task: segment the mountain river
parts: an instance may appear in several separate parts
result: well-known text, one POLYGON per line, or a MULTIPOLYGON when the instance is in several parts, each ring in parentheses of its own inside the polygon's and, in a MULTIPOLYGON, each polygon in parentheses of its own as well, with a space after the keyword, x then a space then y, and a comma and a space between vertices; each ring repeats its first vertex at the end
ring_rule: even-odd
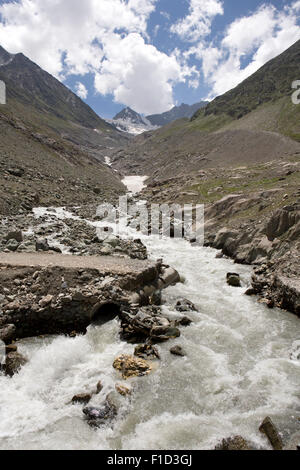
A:
MULTIPOLYGON (((98 407, 103 401, 103 397, 122 381, 112 366, 115 358, 122 353, 133 354, 134 346, 120 341, 118 321, 114 320, 102 326, 90 326, 86 335, 73 338, 58 336, 21 340, 18 350, 30 360, 12 380, 0 374, 0 449, 212 449, 221 439, 240 434, 260 449, 270 449, 268 442, 258 429, 263 419, 269 415, 276 423, 285 438, 300 430, 300 399, 299 318, 279 309, 270 310, 256 299, 243 295, 250 283, 252 267, 236 265, 229 259, 216 259, 216 251, 209 248, 193 247, 185 240, 141 236, 152 259, 163 258, 166 263, 177 269, 186 281, 169 288, 163 292, 163 313, 171 317, 175 315, 174 306, 178 299, 187 298, 197 306, 198 312, 187 313, 193 322, 189 327, 181 329, 181 337, 158 346, 161 356, 158 366, 149 376, 128 380, 134 391, 131 399, 122 398, 121 408, 115 423, 97 430, 93 429, 83 420, 82 406, 69 404, 75 394, 92 391, 100 379, 104 386, 103 394, 93 396, 91 403, 98 407), (226 272, 240 272, 243 288, 230 288, 226 282, 226 272), (170 355, 170 347, 177 344, 183 347, 187 355, 183 358, 170 355)), ((141 189, 145 178, 131 177, 125 179, 133 193, 141 189)), ((62 217, 63 211, 57 211, 57 215, 62 217)))

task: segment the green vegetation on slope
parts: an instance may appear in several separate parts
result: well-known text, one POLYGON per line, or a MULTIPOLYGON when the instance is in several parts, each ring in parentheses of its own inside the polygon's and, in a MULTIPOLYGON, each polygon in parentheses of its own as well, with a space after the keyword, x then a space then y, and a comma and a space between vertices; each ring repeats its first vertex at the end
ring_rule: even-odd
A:
POLYGON ((219 130, 225 126, 229 129, 251 129, 277 132, 300 142, 300 106, 292 103, 291 96, 294 91, 291 86, 294 81, 300 79, 300 40, 282 54, 269 62, 254 74, 232 90, 217 98, 208 104, 206 108, 195 113, 191 120, 194 128, 203 131, 211 132, 219 130))

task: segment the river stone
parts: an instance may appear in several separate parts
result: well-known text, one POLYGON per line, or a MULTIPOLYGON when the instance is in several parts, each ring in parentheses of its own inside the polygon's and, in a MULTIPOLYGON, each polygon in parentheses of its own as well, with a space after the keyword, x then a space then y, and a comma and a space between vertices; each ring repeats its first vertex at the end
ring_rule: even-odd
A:
POLYGON ((162 342, 167 341, 170 339, 174 339, 180 337, 180 331, 178 328, 174 327, 168 327, 154 326, 151 331, 151 340, 158 342, 162 342))
POLYGON ((178 301, 175 307, 175 310, 182 313, 185 312, 191 311, 195 311, 197 310, 194 304, 190 301, 186 299, 181 299, 183 300, 178 300, 178 301))
POLYGON ((139 345, 135 348, 134 355, 140 358, 145 359, 160 359, 160 356, 157 348, 154 346, 150 344, 142 344, 140 345, 139 345))
POLYGON ((99 394, 103 389, 103 385, 101 381, 98 381, 97 385, 96 386, 96 394, 99 394))
POLYGON ((121 384, 116 384, 115 387, 116 390, 120 395, 125 397, 131 395, 132 393, 132 388, 121 384))
POLYGON ((268 439, 274 450, 282 450, 283 448, 283 443, 278 431, 275 426, 270 417, 266 417, 263 422, 259 428, 260 432, 264 434, 265 434, 268 439))
POLYGON ((0 340, 6 344, 9 344, 15 339, 16 329, 15 325, 11 324, 9 324, 0 329, 0 340))
POLYGON ((228 273, 227 276, 227 283, 229 286, 236 287, 241 287, 241 284, 240 275, 235 273, 228 273))
POLYGON ((192 321, 189 317, 185 316, 184 317, 180 318, 182 319, 176 320, 176 325, 184 326, 188 326, 192 324, 193 323, 192 321))
POLYGON ((245 293, 245 295, 249 296, 253 296, 257 294, 256 288, 255 290, 252 286, 251 288, 248 288, 245 293))
POLYGON ((239 436, 234 436, 236 437, 232 437, 225 439, 222 440, 222 443, 218 444, 215 448, 215 450, 236 451, 243 451, 252 450, 248 443, 247 442, 243 437, 239 436))
POLYGON ((11 352, 6 356, 5 369, 5 374, 11 377, 17 373, 18 373, 22 366, 23 366, 27 363, 27 359, 23 356, 17 352, 11 352))
POLYGON ((111 399, 108 394, 102 407, 87 407, 82 410, 87 419, 90 426, 95 427, 99 427, 104 425, 113 420, 117 416, 118 410, 116 405, 111 399))
POLYGON ((176 345, 178 346, 175 346, 170 349, 170 353, 177 356, 184 357, 186 355, 182 348, 183 347, 176 345))
POLYGON ((139 359, 133 356, 127 355, 121 355, 114 361, 113 366, 116 370, 120 371, 122 375, 125 380, 129 378, 134 377, 148 375, 151 370, 151 365, 143 359, 139 359))
POLYGON ((85 393, 86 394, 81 394, 75 395, 72 399, 72 403, 75 404, 87 404, 91 400, 92 396, 91 394, 85 393))

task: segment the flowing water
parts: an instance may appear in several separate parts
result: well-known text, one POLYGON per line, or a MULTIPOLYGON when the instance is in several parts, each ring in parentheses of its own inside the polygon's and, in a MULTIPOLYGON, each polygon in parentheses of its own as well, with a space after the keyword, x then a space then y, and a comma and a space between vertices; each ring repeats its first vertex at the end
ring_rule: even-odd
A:
POLYGON ((245 266, 234 266, 232 260, 215 259, 216 250, 192 246, 184 240, 164 239, 153 237, 142 237, 153 259, 160 258, 177 269, 185 277, 185 282, 169 288, 164 293, 163 313, 171 317, 175 315, 174 306, 178 298, 187 298, 196 304, 199 311, 189 314, 193 322, 191 326, 182 329, 182 337, 159 346, 161 358, 157 368, 148 376, 129 380, 134 392, 130 400, 124 398, 117 420, 113 425, 97 430, 91 429, 83 419, 82 406, 69 404, 74 394, 92 391, 100 379, 104 385, 104 392, 93 397, 91 404, 100 405, 104 396, 122 381, 112 366, 114 359, 122 353, 133 353, 134 347, 120 341, 118 321, 114 320, 101 327, 89 327, 87 334, 73 339, 61 336, 23 340, 18 349, 30 359, 28 363, 12 380, 0 375, 0 449, 212 449, 220 439, 239 433, 260 448, 268 448, 268 444, 258 430, 261 421, 268 415, 272 417, 285 437, 299 430, 300 402, 300 362, 297 354, 293 353, 299 344, 299 320, 296 316, 276 309, 272 310, 243 294, 250 281, 252 269, 245 266), (226 283, 226 273, 233 270, 241 273, 244 288, 231 288, 226 283), (175 344, 182 345, 187 355, 183 358, 172 356, 168 350, 175 344))

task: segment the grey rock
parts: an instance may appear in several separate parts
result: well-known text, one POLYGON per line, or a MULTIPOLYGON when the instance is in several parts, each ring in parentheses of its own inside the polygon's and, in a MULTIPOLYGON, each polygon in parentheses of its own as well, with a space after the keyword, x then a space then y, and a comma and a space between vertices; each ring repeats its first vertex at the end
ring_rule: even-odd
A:
POLYGON ((13 252, 17 251, 17 250, 19 246, 19 241, 18 243, 15 239, 12 239, 8 240, 8 241, 6 245, 6 249, 13 252))
POLYGON ((186 355, 184 351, 181 346, 175 346, 170 349, 170 353, 177 356, 184 357, 186 355))

